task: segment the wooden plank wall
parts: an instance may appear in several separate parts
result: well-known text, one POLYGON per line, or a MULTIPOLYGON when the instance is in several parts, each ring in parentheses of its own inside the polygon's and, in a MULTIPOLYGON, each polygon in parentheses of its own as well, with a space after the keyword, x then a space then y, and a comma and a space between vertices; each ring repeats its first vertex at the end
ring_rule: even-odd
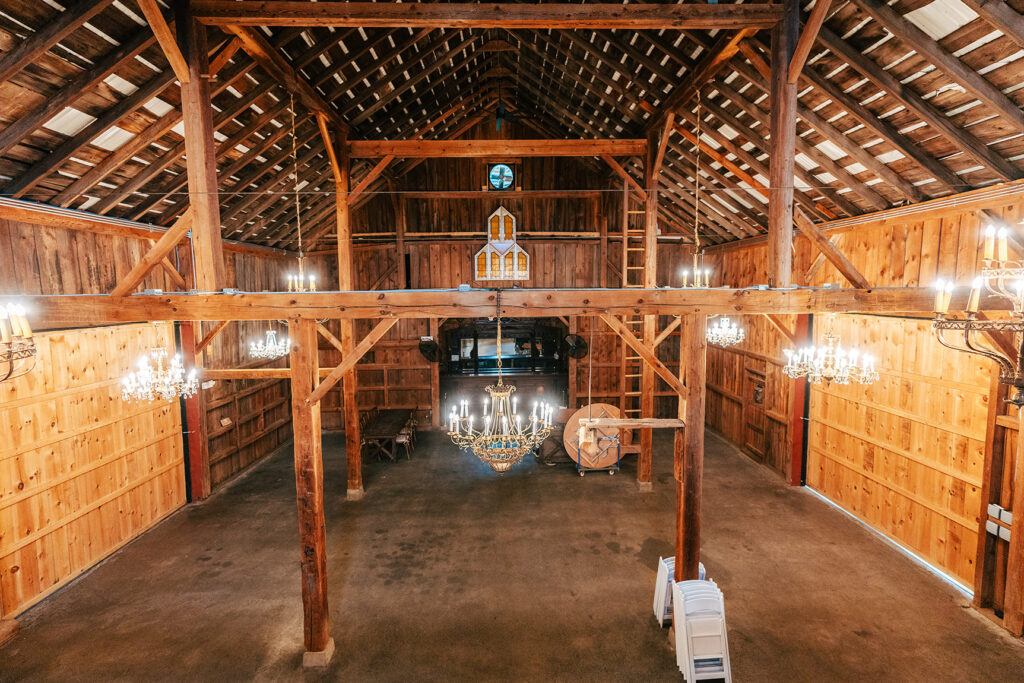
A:
MULTIPOLYGON (((940 347, 930 328, 928 312, 908 313, 906 317, 838 316, 834 324, 844 346, 859 346, 877 357, 881 380, 873 386, 815 385, 810 394, 807 484, 875 528, 968 585, 974 584, 987 427, 996 414, 989 415, 995 367, 987 361, 940 347)), ((1015 224, 1023 215, 1020 200, 1004 200, 986 207, 921 207, 919 213, 894 218, 885 212, 864 220, 862 224, 828 233, 839 237, 841 249, 874 286, 929 286, 938 277, 954 279, 967 286, 979 264, 980 230, 985 219, 978 208, 985 208, 1015 224)), ((743 375, 760 358, 765 368, 780 367, 782 347, 790 345, 763 318, 744 317, 748 340, 735 349, 709 351, 708 390, 708 424, 749 451, 749 401, 744 405, 743 375)), ((709 255, 720 284, 749 285, 767 280, 764 246, 756 245, 715 249, 709 255)), ((793 382, 769 371, 765 389, 766 401, 780 417, 790 412, 783 388, 793 382)), ((1000 409, 1001 439, 1008 444, 1006 461, 1013 460, 1016 418, 1000 409)), ((795 277, 800 281, 815 256, 805 239, 796 240, 795 277)), ((810 285, 847 284, 827 261, 809 280, 810 285)), ((773 469, 788 472, 787 451, 772 446, 764 459, 773 469)), ((826 316, 814 316, 815 339, 820 343, 828 323, 826 316)), ((778 432, 767 443, 786 444, 780 420, 778 432)), ((791 330, 795 319, 786 315, 791 330)))
MULTIPOLYGON (((41 225, 0 218, 0 292, 14 294, 76 294, 109 292, 148 250, 150 241, 144 238, 41 225)), ((284 380, 250 381, 220 381, 207 393, 208 407, 207 419, 211 438, 211 482, 216 486, 290 438, 290 410, 288 406, 288 382, 284 380)), ((293 259, 247 251, 226 251, 225 258, 227 281, 239 289, 250 291, 274 290, 283 287, 286 273, 295 267, 293 259)), ((208 367, 253 367, 247 352, 249 341, 263 335, 265 323, 233 323, 218 336, 207 350, 205 362, 208 367)), ((164 271, 157 267, 145 279, 143 288, 177 289, 164 271)), ((181 248, 169 258, 173 264, 183 270, 188 264, 187 249, 181 248)), ((203 330, 213 328, 208 322, 203 330)))
POLYGON ((172 324, 140 324, 39 333, 37 337, 39 356, 33 373, 0 385, 0 424, 5 426, 0 445, 0 616, 15 614, 49 594, 185 503, 185 479, 179 402, 127 403, 120 398, 120 379, 134 363, 138 350, 174 344, 172 324))

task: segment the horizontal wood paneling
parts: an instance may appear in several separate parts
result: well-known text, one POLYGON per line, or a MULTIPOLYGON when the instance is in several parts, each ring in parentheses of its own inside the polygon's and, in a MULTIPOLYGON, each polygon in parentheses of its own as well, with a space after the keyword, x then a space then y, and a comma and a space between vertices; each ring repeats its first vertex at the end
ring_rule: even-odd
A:
POLYGON ((185 484, 182 439, 178 402, 129 403, 121 400, 119 381, 142 349, 173 345, 172 325, 135 325, 41 333, 37 337, 39 356, 35 369, 28 375, 0 385, 0 421, 6 434, 0 442, 0 603, 4 614, 14 614, 44 597, 185 503, 185 484))

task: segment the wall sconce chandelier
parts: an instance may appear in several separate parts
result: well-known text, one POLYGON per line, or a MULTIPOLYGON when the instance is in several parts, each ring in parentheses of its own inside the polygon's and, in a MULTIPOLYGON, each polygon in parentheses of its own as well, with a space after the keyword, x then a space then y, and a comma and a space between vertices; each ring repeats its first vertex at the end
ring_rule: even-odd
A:
POLYGON ((175 354, 167 364, 167 350, 161 347, 153 349, 148 356, 140 358, 136 372, 128 374, 122 381, 122 396, 123 400, 150 401, 159 399, 169 401, 179 398, 188 398, 196 394, 199 387, 198 372, 194 367, 186 373, 180 356, 175 354), (156 364, 155 369, 150 362, 151 358, 156 364))
POLYGON ((843 349, 839 343, 839 338, 832 330, 834 318, 830 318, 829 327, 824 337, 825 346, 811 345, 797 350, 789 349, 784 350, 787 362, 782 371, 791 378, 806 377, 811 384, 827 383, 847 384, 854 382, 861 384, 870 384, 878 380, 879 376, 875 368, 875 361, 872 356, 860 353, 856 349, 850 350, 843 349))
POLYGON ((550 434, 552 426, 553 407, 546 403, 534 402, 530 417, 524 422, 518 411, 518 399, 511 396, 517 387, 504 384, 502 379, 500 297, 498 289, 497 304, 497 362, 498 376, 497 383, 486 388, 488 396, 483 399, 483 419, 477 422, 474 414, 469 412, 469 400, 462 400, 450 410, 448 435, 459 448, 471 449, 474 454, 498 473, 504 473, 543 442, 550 434))
POLYGON ((738 327, 737 323, 732 321, 726 317, 719 317, 717 321, 714 325, 708 327, 706 339, 709 343, 725 347, 737 344, 743 341, 745 337, 745 333, 743 329, 738 327))
POLYGON ((981 273, 973 280, 964 318, 947 318, 955 284, 951 281, 937 280, 934 308, 933 330, 939 343, 948 348, 985 357, 996 363, 999 369, 999 381, 1012 387, 1017 391, 1006 401, 1020 408, 1024 406, 1024 370, 1021 350, 1024 331, 1024 261, 1009 260, 1006 228, 988 226, 985 230, 981 273), (1009 318, 996 320, 979 318, 982 289, 989 295, 1009 301, 1012 308, 1009 318), (1012 335, 1015 354, 1007 354, 996 345, 979 342, 978 335, 1004 333, 1012 335))
POLYGON ((19 304, 0 305, 0 381, 4 381, 25 375, 34 367, 37 350, 32 330, 27 319, 25 309, 19 304))

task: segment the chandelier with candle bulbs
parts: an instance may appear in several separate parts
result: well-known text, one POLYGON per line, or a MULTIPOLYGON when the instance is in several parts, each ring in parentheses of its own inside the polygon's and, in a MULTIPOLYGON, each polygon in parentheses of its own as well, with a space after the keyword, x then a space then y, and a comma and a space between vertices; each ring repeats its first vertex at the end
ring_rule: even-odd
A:
POLYGON ((483 416, 479 421, 471 411, 468 400, 462 400, 452 406, 448 421, 450 438, 458 447, 471 450, 482 461, 486 463, 496 472, 504 473, 543 442, 550 435, 552 428, 553 406, 542 402, 533 402, 529 417, 524 420, 518 409, 518 398, 511 395, 516 391, 515 385, 505 385, 502 378, 500 298, 500 289, 497 298, 497 364, 498 376, 497 383, 486 388, 487 395, 483 400, 483 416))
POLYGON ((1024 261, 1010 259, 1008 251, 1008 230, 1004 227, 997 229, 990 224, 984 231, 982 266, 979 276, 974 278, 963 318, 949 318, 949 310, 955 285, 952 281, 939 280, 935 283, 936 291, 934 309, 933 330, 939 343, 948 348, 984 357, 995 362, 999 369, 999 381, 1015 388, 1015 393, 1006 401, 1020 407, 1024 406, 1024 372, 1022 348, 1024 336, 1024 261), (1010 303, 1009 318, 989 319, 979 315, 982 292, 1010 303), (1005 347, 983 341, 978 337, 991 337, 1009 334, 1013 341, 1005 347))
POLYGON ((855 349, 845 350, 839 343, 839 338, 833 331, 833 318, 830 317, 829 328, 824 336, 825 346, 812 345, 798 349, 784 349, 787 362, 782 371, 791 378, 806 377, 812 384, 827 383, 848 384, 853 382, 861 384, 870 384, 878 380, 879 376, 875 368, 875 359, 870 355, 861 353, 855 349))
POLYGON ((260 359, 273 360, 280 358, 289 354, 290 350, 290 344, 287 336, 278 341, 276 331, 270 326, 265 332, 265 337, 261 340, 255 340, 250 343, 249 352, 251 357, 260 359))
POLYGON ((696 94, 697 103, 696 112, 695 163, 694 178, 695 184, 694 207, 693 240, 694 245, 692 270, 685 268, 681 269, 682 288, 709 288, 711 269, 705 266, 704 257, 699 234, 699 227, 701 203, 701 123, 702 119, 701 106, 701 94, 699 88, 696 94))
POLYGON ((139 359, 136 371, 128 374, 122 381, 122 396, 123 400, 147 401, 162 400, 171 401, 177 398, 188 398, 195 395, 199 387, 198 373, 194 367, 186 372, 179 355, 174 355, 169 362, 166 348, 154 348, 148 355, 139 359))
POLYGON ((291 177, 293 184, 292 191, 296 222, 298 261, 298 274, 287 274, 287 286, 289 292, 317 292, 315 274, 305 274, 304 269, 304 262, 305 258, 303 250, 300 193, 300 184, 298 166, 295 113, 294 102, 294 95, 290 95, 290 104, 289 109, 291 120, 291 158, 293 167, 291 177))
POLYGON ((745 337, 744 330, 735 322, 726 317, 719 317, 715 324, 708 327, 706 338, 709 343, 724 347, 734 345, 743 341, 745 337))
POLYGON ((0 304, 0 381, 4 381, 25 375, 33 368, 37 352, 34 335, 27 318, 25 309, 19 304, 0 304))

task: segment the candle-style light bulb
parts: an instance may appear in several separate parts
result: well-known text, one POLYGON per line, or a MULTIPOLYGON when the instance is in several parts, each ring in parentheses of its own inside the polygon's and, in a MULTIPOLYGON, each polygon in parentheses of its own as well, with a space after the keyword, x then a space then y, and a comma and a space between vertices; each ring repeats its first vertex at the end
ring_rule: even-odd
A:
POLYGON ((945 282, 941 279, 936 280, 934 285, 936 292, 933 307, 933 311, 936 313, 943 313, 942 307, 944 296, 945 282))
POLYGON ((316 291, 316 279, 314 275, 310 275, 309 278, 310 285, 310 289, 311 293, 316 291))
POLYGON ((947 313, 949 309, 953 292, 955 287, 955 283, 951 280, 946 282, 943 295, 943 313, 947 313))
POLYGON ((688 286, 688 282, 689 272, 686 268, 682 269, 682 281, 683 279, 682 286, 684 288, 688 286))
POLYGON ((983 258, 989 260, 993 259, 994 255, 996 230, 994 226, 990 224, 985 228, 984 237, 983 258))
POLYGON ((709 287, 710 276, 710 272, 711 272, 710 268, 706 268, 704 272, 704 287, 707 288, 709 287))
POLYGON ((966 311, 970 313, 977 313, 980 305, 980 294, 983 281, 981 277, 976 277, 973 281, 968 303, 966 311))
POLYGON ((998 245, 997 250, 998 256, 998 260, 1004 262, 1008 260, 1008 231, 1004 228, 999 228, 997 232, 998 245))

